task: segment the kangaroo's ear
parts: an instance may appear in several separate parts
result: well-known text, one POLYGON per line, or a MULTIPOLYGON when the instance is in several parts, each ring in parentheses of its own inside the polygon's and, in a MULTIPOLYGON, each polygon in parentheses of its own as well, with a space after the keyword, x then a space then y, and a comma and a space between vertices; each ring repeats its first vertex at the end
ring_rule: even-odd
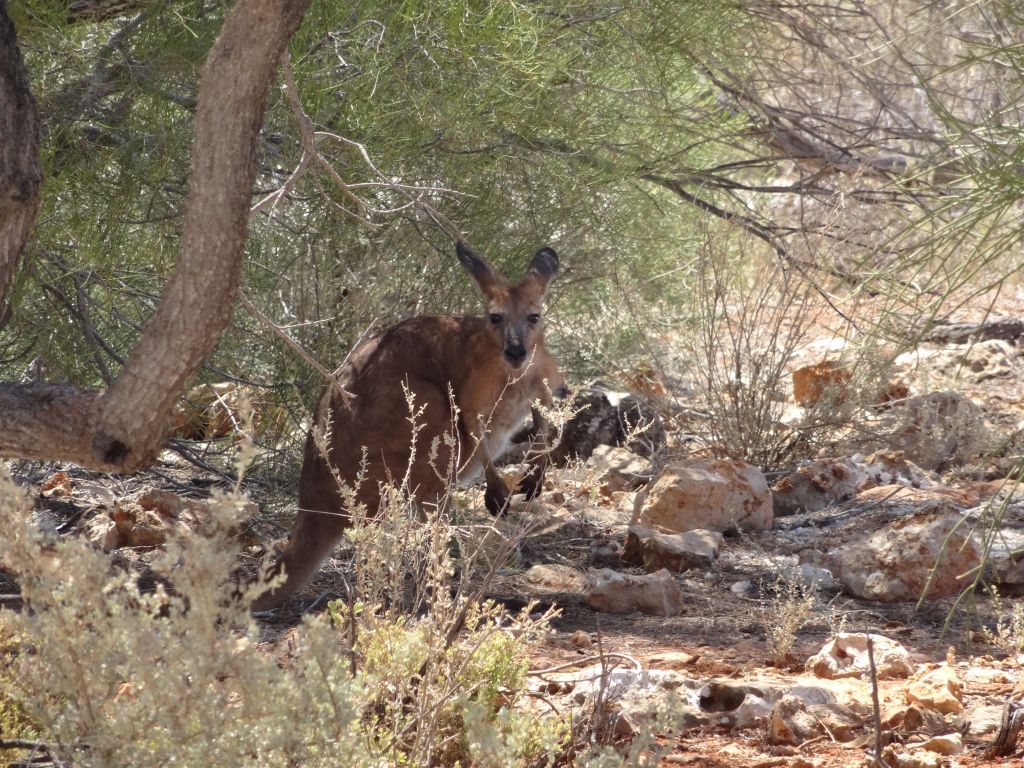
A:
POLYGON ((496 272, 486 260, 471 250, 469 246, 460 239, 456 244, 456 253, 461 264, 473 278, 483 295, 488 298, 497 298, 500 293, 507 291, 508 286, 506 281, 496 272))
POLYGON ((544 247, 537 252, 532 258, 528 269, 527 278, 531 278, 539 284, 542 290, 546 289, 551 280, 557 273, 559 266, 559 259, 555 251, 549 247, 544 247))

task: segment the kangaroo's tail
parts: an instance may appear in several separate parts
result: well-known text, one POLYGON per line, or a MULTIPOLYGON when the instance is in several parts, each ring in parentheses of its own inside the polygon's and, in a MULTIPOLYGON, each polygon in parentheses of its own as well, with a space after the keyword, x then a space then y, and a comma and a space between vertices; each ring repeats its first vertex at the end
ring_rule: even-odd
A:
POLYGON ((276 607, 307 585, 316 573, 322 562, 330 553, 341 537, 344 527, 334 518, 311 512, 301 512, 291 538, 282 556, 272 569, 271 577, 284 573, 284 582, 263 594, 252 603, 252 611, 265 611, 276 607))

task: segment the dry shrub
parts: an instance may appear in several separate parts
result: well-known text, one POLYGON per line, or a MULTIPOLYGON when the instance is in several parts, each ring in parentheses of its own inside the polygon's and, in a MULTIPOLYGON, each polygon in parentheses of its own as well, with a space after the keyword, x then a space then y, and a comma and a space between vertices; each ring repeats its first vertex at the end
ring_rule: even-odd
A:
MULTIPOLYGON (((755 259, 738 263, 731 255, 734 250, 709 240, 697 263, 697 305, 696 330, 688 344, 697 394, 708 414, 696 430, 714 453, 771 469, 791 467, 796 461, 813 456, 835 444, 879 398, 884 389, 888 364, 872 338, 857 338, 857 330, 842 317, 857 313, 850 301, 841 306, 818 285, 819 273, 806 263, 774 257, 765 262, 755 259), (804 365, 813 365, 821 375, 810 386, 798 380, 801 411, 792 406, 792 376, 802 357, 804 365), (847 329, 841 337, 829 324, 847 329), (819 324, 822 317, 829 318, 828 324, 819 324)), ((859 333, 871 333, 865 325, 859 333)))
POLYGON ((772 660, 776 665, 781 666, 791 661, 791 654, 796 642, 797 633, 814 615, 816 603, 816 588, 802 578, 799 569, 778 573, 778 594, 761 616, 766 635, 767 649, 772 660))
MULTIPOLYGON (((174 585, 144 594, 133 575, 111 572, 108 558, 82 541, 53 538, 35 528, 25 496, 5 474, 0 480, 0 520, 8 534, 0 542, 0 559, 19 574, 28 610, 13 616, 6 634, 21 639, 20 652, 9 660, 3 679, 18 682, 9 699, 33 721, 54 758, 74 765, 97 766, 181 764, 345 766, 420 765, 479 761, 481 748, 496 749, 507 765, 523 764, 559 752, 565 728, 514 706, 523 693, 529 651, 545 630, 546 620, 507 616, 495 606, 473 603, 465 596, 437 589, 425 616, 401 612, 392 606, 356 599, 354 635, 345 608, 305 620, 298 630, 296 659, 284 669, 258 643, 259 632, 246 607, 260 587, 251 587, 239 601, 232 576, 238 550, 227 532, 239 524, 246 502, 239 493, 221 494, 211 506, 214 532, 208 537, 180 536, 153 563, 158 578, 174 585)), ((384 519, 376 528, 379 538, 403 537, 414 529, 439 573, 447 570, 448 531, 442 520, 412 523, 392 497, 398 529, 384 519)), ((386 590, 361 589, 371 601, 386 590)))
POLYGON ((992 612, 996 618, 995 625, 991 628, 986 627, 981 630, 981 634, 984 640, 997 648, 1012 658, 1018 658, 1024 651, 1024 606, 1019 601, 1015 601, 1011 604, 1009 613, 1006 612, 1002 597, 995 586, 991 586, 990 591, 992 602, 992 612))

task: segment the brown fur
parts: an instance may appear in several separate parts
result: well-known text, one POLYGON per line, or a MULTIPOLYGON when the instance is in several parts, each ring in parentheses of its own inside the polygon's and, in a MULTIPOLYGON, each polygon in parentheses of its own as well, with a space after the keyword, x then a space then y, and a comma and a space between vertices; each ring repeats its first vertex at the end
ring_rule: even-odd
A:
MULTIPOLYGON (((544 248, 533 257, 527 274, 516 286, 509 283, 460 241, 456 251, 488 302, 485 317, 420 316, 401 322, 357 347, 337 374, 342 386, 355 396, 348 399, 331 386, 321 395, 313 421, 325 431, 329 415, 331 424, 328 461, 346 484, 354 484, 365 450, 367 465, 357 499, 373 514, 380 505, 380 483, 399 483, 410 466, 412 431, 404 386, 413 396, 421 429, 415 440, 416 454, 408 473, 408 491, 421 503, 435 503, 444 497, 449 485, 442 476, 452 457, 442 438, 453 431, 452 399, 459 413, 454 432, 458 479, 468 481, 483 471, 487 485, 484 502, 494 515, 505 510, 510 492, 492 464, 504 451, 511 435, 531 411, 532 401, 550 402, 550 393, 564 386, 555 362, 543 345, 543 329, 538 317, 547 287, 559 264, 555 253, 544 248), (436 437, 440 449, 432 462, 428 455, 436 437)), ((292 536, 276 570, 285 569, 286 581, 254 602, 253 610, 273 608, 307 583, 350 525, 350 514, 327 465, 317 449, 311 432, 307 439, 299 487, 299 509, 292 536)), ((532 460, 532 469, 518 489, 530 496, 539 492, 546 460, 544 452, 532 460)))

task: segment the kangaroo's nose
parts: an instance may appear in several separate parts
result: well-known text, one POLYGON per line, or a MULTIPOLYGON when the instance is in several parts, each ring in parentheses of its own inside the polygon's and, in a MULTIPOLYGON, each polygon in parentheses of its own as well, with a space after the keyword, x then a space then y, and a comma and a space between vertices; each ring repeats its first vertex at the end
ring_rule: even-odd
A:
POLYGON ((507 346, 504 351, 504 354, 507 360, 515 367, 519 367, 525 359, 527 355, 527 351, 525 347, 521 345, 517 345, 513 346, 507 346))

